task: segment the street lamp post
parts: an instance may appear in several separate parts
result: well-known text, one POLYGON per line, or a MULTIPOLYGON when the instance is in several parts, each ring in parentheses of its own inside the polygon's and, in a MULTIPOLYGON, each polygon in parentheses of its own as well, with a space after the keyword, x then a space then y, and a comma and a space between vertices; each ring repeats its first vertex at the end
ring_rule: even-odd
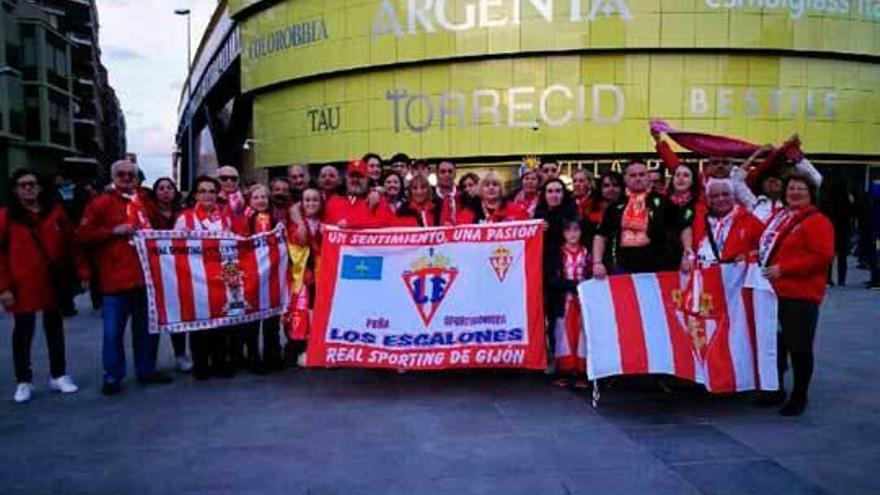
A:
MULTIPOLYGON (((187 100, 183 115, 188 119, 187 128, 186 165, 191 168, 193 167, 193 144, 192 119, 189 113, 189 106, 191 103, 193 93, 191 83, 192 58, 191 49, 191 9, 175 9, 174 14, 180 16, 185 16, 187 21, 187 67, 186 76, 187 100)), ((182 170, 178 170, 180 176, 176 178, 180 188, 184 185, 180 183, 182 174, 182 170)))

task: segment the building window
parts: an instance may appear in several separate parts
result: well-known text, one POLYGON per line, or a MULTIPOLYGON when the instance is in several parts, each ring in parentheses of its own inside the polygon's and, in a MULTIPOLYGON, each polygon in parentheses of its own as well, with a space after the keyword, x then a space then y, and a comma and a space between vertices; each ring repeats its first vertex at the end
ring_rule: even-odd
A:
POLYGON ((70 146, 71 135, 70 102, 69 98, 63 94, 53 90, 49 90, 49 117, 50 139, 52 143, 64 146, 70 146))
POLYGON ((9 101, 9 132, 20 136, 24 135, 25 119, 25 103, 24 92, 21 83, 17 79, 10 77, 6 77, 7 94, 9 101))
POLYGON ((21 26, 22 52, 22 70, 25 80, 32 81, 38 80, 38 58, 37 54, 38 50, 38 46, 35 26, 31 24, 24 24, 21 26))
POLYGON ((68 79, 69 73, 67 59, 67 54, 66 45, 62 39, 50 33, 46 33, 47 48, 46 53, 46 61, 48 80, 49 83, 55 86, 66 90, 68 87, 68 79))
POLYGON ((27 86, 25 89, 25 110, 26 114, 25 129, 26 131, 25 136, 28 141, 42 141, 41 124, 41 119, 39 90, 37 86, 27 86))
POLYGON ((13 19, 11 12, 5 12, 3 26, 5 32, 6 52, 6 65, 16 69, 21 69, 21 43, 19 37, 19 33, 18 24, 13 19))

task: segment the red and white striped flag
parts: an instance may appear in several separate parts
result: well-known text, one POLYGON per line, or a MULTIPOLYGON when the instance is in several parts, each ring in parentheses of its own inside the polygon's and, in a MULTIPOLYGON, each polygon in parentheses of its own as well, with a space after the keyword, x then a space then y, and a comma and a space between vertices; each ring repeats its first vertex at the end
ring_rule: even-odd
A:
POLYGON ((289 298, 288 257, 284 228, 280 226, 273 231, 245 238, 228 233, 185 231, 139 231, 134 238, 145 278, 148 298, 149 329, 152 333, 167 332, 187 332, 251 322, 284 313, 289 298))
POLYGON ((776 365, 776 296, 767 283, 761 288, 749 288, 746 280, 754 278, 746 264, 716 266, 696 271, 688 278, 676 272, 613 276, 601 281, 595 280, 584 282, 579 288, 587 339, 588 377, 594 379, 617 375, 652 374, 668 374, 705 385, 708 390, 715 393, 779 389, 776 365))

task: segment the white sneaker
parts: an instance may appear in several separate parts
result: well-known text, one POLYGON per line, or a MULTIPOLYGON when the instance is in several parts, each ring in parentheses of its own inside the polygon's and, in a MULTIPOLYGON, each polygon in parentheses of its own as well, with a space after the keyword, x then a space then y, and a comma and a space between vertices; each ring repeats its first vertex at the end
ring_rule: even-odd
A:
POLYGON ((297 357, 297 366, 302 367, 306 367, 306 353, 304 352, 297 357))
POLYGON ((17 386, 16 391, 14 395, 14 401, 17 403, 23 403, 29 401, 31 397, 34 386, 30 383, 24 382, 26 383, 19 383, 17 386))
POLYGON ((175 368, 178 372, 185 373, 191 372, 193 365, 191 358, 187 355, 183 355, 175 358, 175 368))
POLYGON ((74 393, 78 391, 78 387, 72 380, 69 375, 64 375, 56 379, 49 379, 49 386, 51 390, 67 394, 74 393))

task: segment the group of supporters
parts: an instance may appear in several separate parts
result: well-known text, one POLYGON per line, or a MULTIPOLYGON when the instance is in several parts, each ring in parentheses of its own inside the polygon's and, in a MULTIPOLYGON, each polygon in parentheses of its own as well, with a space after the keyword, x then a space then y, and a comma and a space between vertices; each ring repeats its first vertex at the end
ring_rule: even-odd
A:
MULTIPOLYGON (((702 171, 680 161, 662 134, 654 135, 665 170, 650 170, 640 162, 629 163, 623 173, 609 172, 597 177, 583 169, 573 172, 571 190, 559 176, 559 167, 554 161, 520 169, 518 188, 508 194, 497 172, 458 175, 455 162, 441 159, 435 166, 399 153, 386 162, 372 153, 349 163, 344 171, 326 165, 314 179, 306 166, 296 165, 267 185, 243 186, 236 168, 222 166, 215 177, 196 177, 185 207, 175 181, 163 177, 147 188, 140 184, 136 164, 119 160, 111 168, 112 185, 86 205, 78 225, 73 225, 33 171, 19 170, 12 175, 12 204, 0 214, 0 301, 15 317, 13 340, 16 380, 15 401, 27 401, 33 392, 30 355, 36 313, 43 311, 51 368, 50 388, 68 393, 78 390, 66 372, 60 301, 53 272, 74 265, 84 288, 92 281, 103 296, 103 394, 119 394, 126 371, 123 336, 129 318, 137 381, 147 384, 170 383, 171 377, 155 370, 159 336, 148 333, 144 278, 131 237, 136 230, 152 229, 230 232, 243 236, 269 231, 284 223, 292 244, 309 247, 304 283, 313 291, 323 228, 328 225, 351 229, 395 227, 430 227, 540 219, 547 223, 543 259, 548 341, 558 385, 586 387, 584 347, 576 286, 584 280, 618 274, 694 269, 720 263, 747 261, 756 263, 779 297, 779 372, 782 377, 789 357, 794 378, 791 396, 782 391, 762 397, 766 404, 783 404, 783 414, 796 415, 804 411, 813 365, 812 346, 829 265, 834 255, 833 225, 815 206, 822 177, 803 156, 796 136, 779 147, 766 146, 739 165, 724 156, 708 157, 702 171)), ((303 338, 283 331, 283 318, 277 317, 249 325, 174 335, 172 341, 178 371, 192 371, 195 378, 230 377, 242 366, 263 374, 302 361, 303 338)))

